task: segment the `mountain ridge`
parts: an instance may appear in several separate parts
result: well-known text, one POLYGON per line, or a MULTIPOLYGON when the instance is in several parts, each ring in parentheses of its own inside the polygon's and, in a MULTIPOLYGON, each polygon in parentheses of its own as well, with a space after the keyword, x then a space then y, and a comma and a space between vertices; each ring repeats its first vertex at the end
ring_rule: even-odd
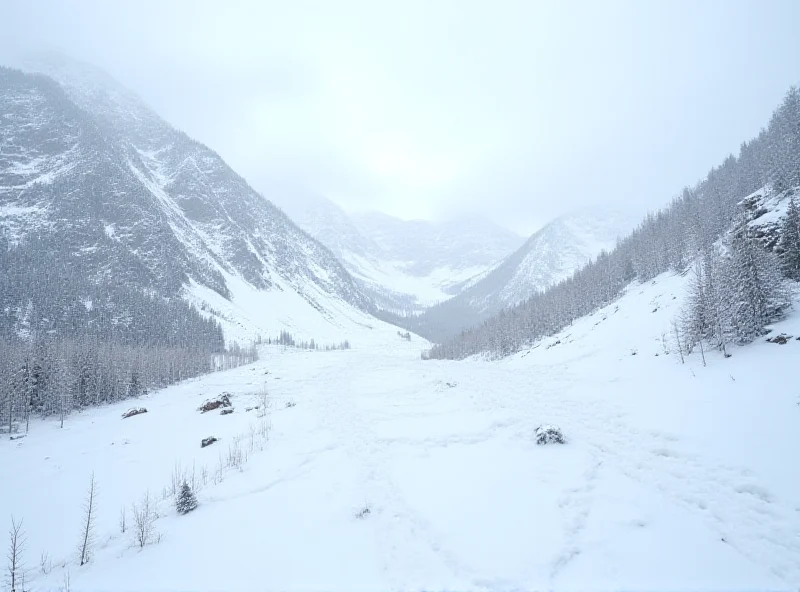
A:
POLYGON ((57 250, 72 252, 95 282, 111 281, 169 296, 185 295, 193 283, 209 288, 229 300, 231 277, 239 277, 256 289, 268 292, 294 291, 316 311, 328 310, 331 297, 367 314, 374 305, 330 251, 295 224, 282 211, 248 185, 216 152, 173 128, 133 94, 100 70, 64 59, 53 63, 40 63, 38 72, 1 68, 3 117, 0 121, 4 140, 0 166, 0 227, 13 243, 29 244, 25 237, 44 236, 49 246, 40 256, 54 256, 57 250))

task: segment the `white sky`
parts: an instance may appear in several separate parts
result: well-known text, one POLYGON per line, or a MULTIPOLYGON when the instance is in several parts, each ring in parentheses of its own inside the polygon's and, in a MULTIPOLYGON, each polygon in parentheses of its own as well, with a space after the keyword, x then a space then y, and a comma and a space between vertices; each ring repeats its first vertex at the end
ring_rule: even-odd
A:
POLYGON ((99 65, 137 92, 167 120, 213 148, 268 198, 279 187, 302 185, 350 210, 379 210, 406 218, 441 218, 463 213, 483 215, 526 234, 557 214, 588 206, 606 205, 640 211, 661 206, 684 185, 692 184, 763 127, 790 85, 800 82, 800 1, 681 1, 634 0, 629 2, 422 0, 219 1, 1 0, 0 60, 13 52, 47 48, 99 65))

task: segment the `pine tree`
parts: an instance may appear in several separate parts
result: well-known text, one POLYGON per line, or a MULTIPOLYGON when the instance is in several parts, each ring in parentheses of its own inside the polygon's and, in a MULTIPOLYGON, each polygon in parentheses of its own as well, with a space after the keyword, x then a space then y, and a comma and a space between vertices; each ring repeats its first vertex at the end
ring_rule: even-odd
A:
POLYGON ((129 382, 127 386, 127 398, 136 398, 147 394, 147 390, 142 383, 139 369, 135 366, 131 371, 129 382))
POLYGON ((791 197, 783 224, 782 229, 781 245, 783 249, 783 271, 786 276, 794 280, 800 281, 800 209, 797 204, 795 197, 791 197))
POLYGON ((790 304, 780 271, 780 263, 774 254, 765 250, 757 241, 748 235, 746 225, 740 225, 733 235, 730 245, 730 254, 724 274, 726 278, 726 293, 728 300, 728 307, 734 331, 739 343, 747 343, 762 335, 767 324, 776 318, 790 304))
POLYGON ((197 508, 198 504, 196 497, 187 483, 184 483, 181 488, 176 501, 176 509, 181 514, 185 514, 197 508))

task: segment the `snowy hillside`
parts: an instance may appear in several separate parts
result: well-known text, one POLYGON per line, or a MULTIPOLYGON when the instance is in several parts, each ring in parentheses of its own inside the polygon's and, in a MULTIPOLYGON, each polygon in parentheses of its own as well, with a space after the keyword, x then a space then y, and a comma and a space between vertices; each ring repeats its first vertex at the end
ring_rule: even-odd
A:
POLYGON ((379 307, 390 310, 417 311, 450 298, 467 287, 519 246, 523 239, 483 219, 463 218, 444 223, 434 223, 423 221, 405 221, 379 213, 349 215, 331 201, 298 189, 286 191, 277 202, 298 225, 329 248, 379 307))
POLYGON ((135 402, 149 413, 121 420, 126 405, 107 406, 70 417, 62 430, 54 420, 35 420, 26 439, 0 442, 0 471, 2 507, 24 524, 28 537, 28 586, 33 590, 61 587, 68 573, 70 589, 81 592, 126 588, 140 590, 393 590, 792 589, 800 579, 800 467, 791 460, 800 446, 798 393, 787 386, 800 350, 800 316, 796 313, 771 328, 794 336, 785 346, 764 341, 733 349, 731 359, 708 353, 706 368, 696 352, 682 365, 669 337, 670 323, 686 293, 688 278, 667 273, 644 285, 632 284, 619 301, 576 322, 568 330, 502 362, 422 362, 417 342, 389 342, 347 352, 300 352, 264 347, 260 363, 169 388, 135 402), (90 563, 77 566, 75 547, 82 520, 81 504, 93 470, 98 486, 97 519, 90 563), (139 503, 148 489, 157 507, 153 539, 141 549, 134 541, 130 503, 139 503), (195 484, 200 507, 183 517, 176 513, 169 490, 182 477, 195 484), (206 398, 230 391, 235 411, 232 415, 200 414, 196 409, 206 398), (532 433, 542 423, 558 424, 568 439, 565 445, 536 446, 532 433), (258 419, 256 408, 264 385, 269 393, 269 416, 258 419), (200 439, 213 435, 221 441, 201 449, 200 439), (125 534, 119 526, 123 507, 129 521, 125 534), (59 482, 58 503, 53 503, 53 482, 59 482))
POLYGON ((638 220, 615 212, 592 210, 557 218, 532 235, 522 246, 460 297, 481 313, 488 311, 495 312, 500 309, 511 306, 528 298, 533 294, 568 277, 603 250, 608 251, 614 247, 618 239, 630 233, 638 220))
POLYGON ((0 96, 2 137, 0 160, 0 227, 12 243, 31 250, 31 258, 81 257, 77 265, 96 282, 112 280, 133 289, 146 289, 165 296, 182 294, 218 317, 232 336, 270 335, 288 327, 307 337, 343 338, 374 321, 367 313, 373 305, 330 251, 293 224, 281 211, 257 193, 214 152, 168 125, 136 96, 99 70, 56 56, 25 63, 53 78, 3 68, 0 96), (255 292, 266 297, 258 303, 252 302, 255 292))

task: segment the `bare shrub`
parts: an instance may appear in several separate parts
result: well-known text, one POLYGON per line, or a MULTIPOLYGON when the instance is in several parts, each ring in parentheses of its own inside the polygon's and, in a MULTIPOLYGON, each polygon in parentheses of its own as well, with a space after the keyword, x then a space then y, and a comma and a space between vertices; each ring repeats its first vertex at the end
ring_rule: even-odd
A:
POLYGON ((23 521, 16 522, 12 515, 11 523, 11 527, 9 531, 9 544, 7 557, 8 561, 7 568, 7 579, 11 592, 24 592, 25 569, 24 564, 24 555, 27 539, 25 532, 22 527, 23 521))
POLYGON ((144 495, 139 504, 132 504, 134 542, 141 548, 150 543, 157 537, 154 524, 157 517, 155 506, 150 497, 149 492, 144 495))
POLYGON ((97 491, 94 473, 92 473, 84 505, 84 520, 83 518, 79 546, 79 558, 81 567, 89 561, 94 539, 94 527, 96 511, 96 499, 97 491))

